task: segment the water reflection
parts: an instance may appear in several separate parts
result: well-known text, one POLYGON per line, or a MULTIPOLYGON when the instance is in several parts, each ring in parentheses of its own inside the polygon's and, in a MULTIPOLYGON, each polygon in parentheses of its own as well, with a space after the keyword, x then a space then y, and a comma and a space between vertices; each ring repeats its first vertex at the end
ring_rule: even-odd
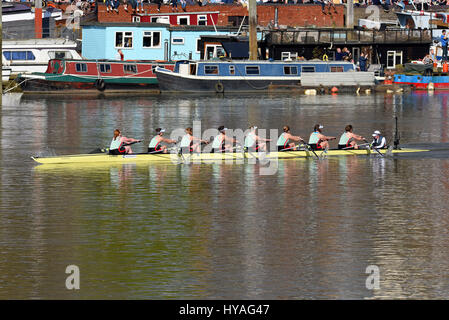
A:
POLYGON ((168 129, 190 126, 193 120, 201 119, 203 129, 224 124, 232 128, 245 128, 250 124, 276 129, 287 123, 300 135, 306 135, 318 118, 326 127, 326 132, 338 134, 347 123, 353 123, 362 134, 366 135, 376 128, 391 135, 395 115, 399 116, 403 140, 424 144, 447 142, 447 97, 436 92, 433 96, 419 95, 282 97, 276 96, 257 97, 245 96, 228 99, 199 97, 179 98, 164 97, 104 100, 69 100, 61 98, 26 101, 18 107, 6 107, 1 110, 0 145, 0 207, 2 223, 0 227, 0 298, 254 298, 267 299, 290 298, 447 298, 449 257, 446 244, 449 222, 447 217, 449 180, 449 163, 447 151, 441 151, 437 157, 430 155, 387 158, 371 156, 313 159, 280 160, 275 175, 260 175, 260 163, 150 164, 123 164, 84 166, 34 166, 28 155, 50 148, 59 154, 85 152, 109 142, 111 128, 120 127, 130 136, 148 138, 155 128, 162 125, 168 129), (65 269, 68 264, 77 264, 81 271, 81 290, 75 293, 64 289, 65 269), (366 266, 379 265, 381 273, 381 289, 372 291, 365 288, 366 266))

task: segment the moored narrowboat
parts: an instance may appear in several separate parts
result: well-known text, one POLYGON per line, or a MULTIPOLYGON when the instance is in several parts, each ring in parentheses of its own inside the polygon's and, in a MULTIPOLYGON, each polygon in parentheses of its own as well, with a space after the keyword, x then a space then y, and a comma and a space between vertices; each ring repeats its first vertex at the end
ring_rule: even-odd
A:
POLYGON ((16 80, 20 85, 24 92, 45 92, 75 90, 79 91, 91 89, 101 91, 116 90, 135 91, 140 91, 150 89, 157 89, 158 82, 154 71, 156 67, 162 67, 167 70, 173 70, 174 66, 173 62, 149 61, 126 61, 104 60, 75 60, 53 59, 49 61, 46 72, 42 73, 36 72, 28 74, 19 74, 16 80))
POLYGON ((196 61, 184 60, 177 62, 173 71, 158 67, 155 71, 159 83, 159 87, 162 92, 174 92, 178 91, 185 92, 215 92, 219 93, 228 92, 256 91, 267 90, 270 86, 277 85, 284 85, 301 86, 301 75, 304 73, 328 73, 335 72, 340 74, 356 71, 356 67, 353 63, 336 61, 217 61, 196 61))
POLYGON ((415 89, 420 90, 438 89, 442 89, 446 90, 449 89, 449 75, 434 75, 430 76, 420 75, 395 74, 393 83, 400 85, 407 85, 411 86, 415 89))

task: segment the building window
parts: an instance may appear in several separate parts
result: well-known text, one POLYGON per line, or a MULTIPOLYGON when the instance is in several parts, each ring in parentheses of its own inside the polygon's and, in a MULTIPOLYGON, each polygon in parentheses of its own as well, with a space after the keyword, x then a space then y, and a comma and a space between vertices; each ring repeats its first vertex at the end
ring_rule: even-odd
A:
POLYGON ((134 64, 124 64, 124 72, 130 74, 128 73, 135 74, 137 73, 137 66, 134 64))
POLYGON ((197 20, 197 25, 207 25, 207 16, 205 15, 198 15, 197 20))
POLYGON ((248 25, 248 17, 246 16, 228 16, 228 24, 235 27, 239 27, 240 25, 248 25), (242 23, 243 21, 243 24, 242 23))
POLYGON ((303 66, 301 70, 302 73, 307 72, 315 72, 315 67, 313 66, 303 66))
POLYGON ((281 55, 281 60, 296 60, 298 55, 297 52, 282 52, 281 55))
POLYGON ((21 60, 26 61, 35 60, 35 57, 32 51, 3 51, 3 54, 6 60, 21 60))
POLYGON ((344 68, 340 66, 337 67, 333 66, 335 67, 331 67, 331 72, 343 72, 344 70, 344 68))
POLYGON ((259 66, 246 66, 246 74, 249 75, 259 75, 260 71, 259 73, 259 66))
POLYGON ((184 43, 184 38, 180 37, 175 37, 177 38, 172 38, 172 44, 179 45, 185 44, 184 43))
POLYGON ((132 18, 132 22, 141 22, 140 17, 141 16, 133 16, 132 18))
POLYGON ((161 32, 159 31, 144 31, 143 36, 143 47, 146 48, 156 48, 160 47, 161 43, 161 32))
POLYGON ((295 66, 284 66, 284 75, 297 75, 297 67, 295 66))
POLYGON ((235 67, 236 66, 232 65, 230 66, 229 67, 229 71, 230 75, 235 75, 235 67))
POLYGON ((397 66, 395 65, 400 65, 402 64, 403 56, 402 51, 387 51, 387 69, 393 69, 397 66))
POLYGON ((189 25, 190 23, 190 17, 188 16, 178 16, 177 19, 177 24, 180 25, 189 25))
POLYGON ((133 32, 126 31, 124 32, 116 32, 115 35, 115 47, 118 48, 132 48, 133 46, 133 32))
POLYGON ((111 71, 111 65, 109 64, 100 64, 99 67, 101 73, 110 73, 111 71))
POLYGON ((200 53, 201 51, 201 38, 197 38, 196 41, 196 53, 200 53))
POLYGON ((218 66, 216 65, 206 65, 205 64, 204 69, 205 74, 218 74, 218 66))
POLYGON ((87 72, 87 65, 84 63, 76 63, 76 71, 79 72, 87 72))

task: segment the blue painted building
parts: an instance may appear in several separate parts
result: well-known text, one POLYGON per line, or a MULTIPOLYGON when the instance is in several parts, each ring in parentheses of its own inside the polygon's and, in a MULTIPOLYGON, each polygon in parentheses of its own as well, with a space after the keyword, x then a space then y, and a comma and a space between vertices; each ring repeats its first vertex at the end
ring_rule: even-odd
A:
POLYGON ((200 36, 205 35, 225 35, 237 32, 237 29, 232 27, 228 28, 209 26, 193 26, 171 27, 166 24, 150 23, 146 24, 140 23, 87 23, 82 25, 82 57, 89 59, 117 59, 118 49, 122 50, 125 60, 179 60, 188 59, 199 60, 205 58, 200 56, 200 36))

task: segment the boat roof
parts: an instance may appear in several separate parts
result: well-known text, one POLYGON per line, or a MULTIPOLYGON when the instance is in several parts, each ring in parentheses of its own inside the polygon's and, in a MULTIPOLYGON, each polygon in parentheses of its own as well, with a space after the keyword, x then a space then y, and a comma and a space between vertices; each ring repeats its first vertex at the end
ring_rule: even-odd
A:
POLYGON ((60 47, 71 47, 76 48, 77 44, 75 41, 67 39, 61 38, 46 38, 42 39, 35 39, 13 40, 3 40, 2 45, 2 49, 9 49, 24 48, 29 49, 38 48, 42 48, 49 47, 47 48, 60 47))
POLYGON ((286 64, 290 63, 299 64, 297 63, 304 64, 318 64, 316 63, 325 64, 354 64, 347 61, 324 61, 317 59, 313 59, 311 60, 294 60, 290 61, 282 60, 181 60, 176 62, 179 63, 209 63, 213 64, 220 63, 245 64, 258 64, 262 63, 271 64, 286 64))
POLYGON ((13 3, 15 2, 10 3, 4 2, 2 4, 2 14, 8 14, 21 12, 26 11, 31 11, 31 7, 27 5, 19 3, 13 3))

